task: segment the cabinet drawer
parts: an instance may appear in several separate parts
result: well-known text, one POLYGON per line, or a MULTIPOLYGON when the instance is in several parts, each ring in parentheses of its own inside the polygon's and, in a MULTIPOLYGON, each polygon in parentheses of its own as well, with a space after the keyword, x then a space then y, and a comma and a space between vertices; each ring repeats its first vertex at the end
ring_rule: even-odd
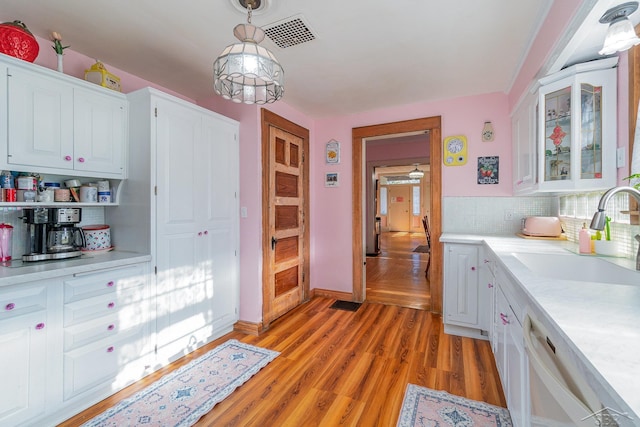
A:
POLYGON ((94 273, 90 273, 81 275, 77 275, 73 278, 64 281, 64 299, 65 303, 75 301, 100 295, 122 292, 124 290, 139 286, 146 283, 146 270, 143 264, 130 266, 109 270, 104 270, 94 273))
POLYGON ((38 284, 34 286, 24 285, 18 285, 4 288, 0 288, 0 321, 22 315, 46 309, 47 303, 47 286, 38 284))
POLYGON ((145 295, 146 288, 140 287, 141 288, 127 289, 122 292, 94 297, 70 303, 64 304, 64 326, 66 327, 111 315, 116 315, 121 319, 131 319, 134 321, 144 317, 148 312, 148 305, 145 295))
POLYGON ((111 337, 113 337, 128 330, 142 326, 147 319, 142 313, 134 313, 130 316, 126 309, 119 313, 115 313, 111 315, 102 317, 88 322, 84 322, 77 325, 64 328, 64 351, 70 351, 85 345, 111 337), (124 312, 124 316, 119 315, 124 312))
MULTIPOLYGON (((114 381, 122 371, 131 369, 129 363, 137 360, 149 351, 146 347, 146 329, 142 326, 106 339, 64 353, 64 401, 95 387, 105 384, 111 385, 113 391, 120 388, 114 381)), ((140 372, 132 373, 121 381, 128 383, 141 377, 144 367, 140 367, 140 372)))

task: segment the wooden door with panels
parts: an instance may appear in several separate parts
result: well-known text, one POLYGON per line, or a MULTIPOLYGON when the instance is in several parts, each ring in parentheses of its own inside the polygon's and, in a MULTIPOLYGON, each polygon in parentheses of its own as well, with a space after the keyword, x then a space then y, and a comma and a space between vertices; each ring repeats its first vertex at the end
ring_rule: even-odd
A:
POLYGON ((262 131, 263 135, 263 239, 263 324, 265 328, 271 322, 308 299, 309 289, 309 267, 308 186, 308 164, 305 160, 305 154, 308 150, 308 131, 268 111, 263 109, 262 131))

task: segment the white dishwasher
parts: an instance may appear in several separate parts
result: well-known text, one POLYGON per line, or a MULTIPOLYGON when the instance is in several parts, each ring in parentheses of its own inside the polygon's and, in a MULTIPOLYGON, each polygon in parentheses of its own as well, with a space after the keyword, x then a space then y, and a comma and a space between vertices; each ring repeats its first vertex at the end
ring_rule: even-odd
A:
POLYGON ((585 380, 567 356, 567 350, 561 340, 553 340, 542 324, 527 313, 524 322, 524 342, 529 361, 529 385, 531 396, 531 425, 535 427, 543 427, 578 426, 593 427, 596 423, 597 412, 602 410, 602 406, 597 398, 585 380))

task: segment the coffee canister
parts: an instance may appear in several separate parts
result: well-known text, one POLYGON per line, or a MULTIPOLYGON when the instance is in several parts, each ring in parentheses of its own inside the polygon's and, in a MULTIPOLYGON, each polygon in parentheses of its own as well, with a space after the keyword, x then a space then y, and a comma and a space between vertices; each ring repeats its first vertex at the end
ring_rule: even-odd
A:
POLYGON ((96 203, 98 200, 98 191, 97 187, 91 186, 81 186, 79 194, 80 194, 80 202, 89 203, 96 203))
POLYGON ((37 180, 35 177, 29 176, 19 176, 16 180, 17 185, 17 189, 22 190, 28 190, 35 191, 37 188, 37 180))

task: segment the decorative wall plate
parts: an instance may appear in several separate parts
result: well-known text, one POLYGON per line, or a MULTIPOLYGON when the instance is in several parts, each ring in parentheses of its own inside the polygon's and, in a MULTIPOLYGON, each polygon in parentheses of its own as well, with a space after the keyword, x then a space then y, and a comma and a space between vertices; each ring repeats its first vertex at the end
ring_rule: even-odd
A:
POLYGON ((340 163, 340 143, 334 140, 330 140, 326 145, 326 163, 332 164, 336 164, 340 163))

